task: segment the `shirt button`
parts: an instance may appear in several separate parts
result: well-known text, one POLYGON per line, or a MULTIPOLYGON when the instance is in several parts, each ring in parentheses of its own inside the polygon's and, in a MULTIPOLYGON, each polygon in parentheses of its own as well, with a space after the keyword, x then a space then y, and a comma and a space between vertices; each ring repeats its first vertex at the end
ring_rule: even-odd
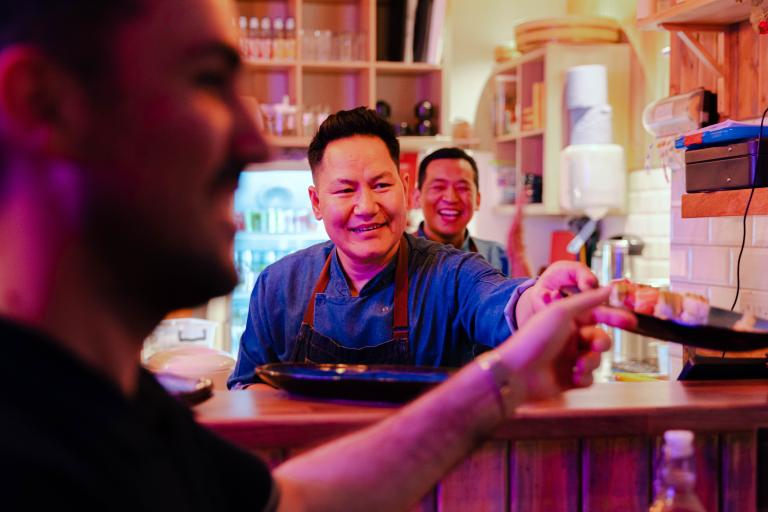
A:
POLYGON ((385 313, 389 312, 390 308, 389 306, 383 306, 382 308, 382 312, 385 313))

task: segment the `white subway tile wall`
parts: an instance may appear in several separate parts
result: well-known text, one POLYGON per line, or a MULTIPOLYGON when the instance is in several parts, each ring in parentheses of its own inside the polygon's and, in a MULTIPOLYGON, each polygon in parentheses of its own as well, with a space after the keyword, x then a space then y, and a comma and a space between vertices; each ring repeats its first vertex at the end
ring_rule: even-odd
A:
POLYGON ((635 267, 636 275, 632 277, 637 281, 660 280, 670 278, 670 219, 671 187, 662 169, 653 169, 649 171, 639 170, 629 172, 628 210, 624 227, 626 233, 639 236, 646 244, 642 257, 637 260, 635 267))
MULTIPOLYGON (((672 289, 680 291, 691 291, 707 296, 713 306, 729 309, 734 301, 736 289, 736 269, 743 233, 743 217, 738 216, 689 219, 682 219, 680 206, 684 185, 683 172, 676 172, 672 180, 671 211, 670 277, 672 289)), ((749 309, 757 313, 768 314, 768 216, 749 216, 746 225, 745 247, 741 261, 741 293, 735 309, 740 312, 749 309)), ((670 351, 670 375, 675 375, 674 362, 670 351)))

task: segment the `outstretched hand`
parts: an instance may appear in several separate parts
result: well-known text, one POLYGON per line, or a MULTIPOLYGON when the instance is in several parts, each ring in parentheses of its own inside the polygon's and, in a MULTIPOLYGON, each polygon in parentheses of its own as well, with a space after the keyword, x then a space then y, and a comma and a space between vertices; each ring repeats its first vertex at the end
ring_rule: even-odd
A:
POLYGON ((515 311, 515 316, 518 326, 523 326, 530 318, 553 302, 562 298, 560 290, 565 287, 577 286, 582 291, 596 288, 598 284, 597 278, 588 267, 581 263, 573 261, 559 261, 552 264, 543 272, 534 285, 524 292, 519 299, 515 311))
POLYGON ((530 318, 528 322, 498 349, 504 365, 516 374, 523 389, 523 396, 526 401, 540 400, 552 397, 567 389, 590 386, 593 381, 592 372, 600 365, 601 353, 610 349, 611 341, 607 333, 595 326, 596 322, 622 328, 633 327, 636 323, 635 315, 627 311, 602 306, 609 296, 610 288, 606 288, 590 291, 557 301, 530 318))

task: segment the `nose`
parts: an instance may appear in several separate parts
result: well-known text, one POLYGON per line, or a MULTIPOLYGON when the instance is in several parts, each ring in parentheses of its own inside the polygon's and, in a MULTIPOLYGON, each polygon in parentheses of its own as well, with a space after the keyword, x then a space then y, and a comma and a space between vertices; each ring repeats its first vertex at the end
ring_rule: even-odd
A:
POLYGON ((453 186, 447 186, 443 192, 442 199, 448 202, 456 202, 460 199, 459 195, 456 191, 453 186))
POLYGON ((255 113, 258 108, 258 104, 251 98, 247 98, 237 95, 233 108, 234 112, 234 137, 233 141, 235 154, 238 159, 244 162, 251 163, 257 163, 269 161, 271 158, 271 151, 270 147, 261 131, 257 125, 255 113))
POLYGON ((371 217, 378 213, 379 205, 374 193, 369 187, 362 187, 359 194, 355 205, 354 212, 356 215, 366 217, 371 217))

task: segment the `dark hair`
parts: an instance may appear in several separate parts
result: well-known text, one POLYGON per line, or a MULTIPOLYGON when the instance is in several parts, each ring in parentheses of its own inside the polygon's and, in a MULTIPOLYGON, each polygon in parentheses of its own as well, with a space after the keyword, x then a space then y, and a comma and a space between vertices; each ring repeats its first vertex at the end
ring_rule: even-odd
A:
POLYGON ((473 178, 475 186, 479 188, 479 180, 477 164, 473 158, 462 149, 455 147, 437 149, 428 155, 420 162, 418 174, 418 189, 420 190, 425 180, 427 167, 433 161, 441 159, 459 159, 467 161, 470 164, 473 171, 473 178))
POLYGON ((118 26, 141 12, 144 0, 6 0, 0 2, 0 51, 13 44, 27 44, 35 47, 82 80, 84 85, 90 89, 102 78, 112 61, 112 45, 110 40, 118 26))
POLYGON ((329 116, 321 125, 310 143, 308 151, 308 159, 313 175, 323 158, 327 145, 336 140, 360 135, 377 137, 384 142, 393 162, 399 167, 399 159, 400 149, 398 140, 393 128, 386 120, 373 110, 363 107, 359 107, 351 110, 342 110, 329 116))

